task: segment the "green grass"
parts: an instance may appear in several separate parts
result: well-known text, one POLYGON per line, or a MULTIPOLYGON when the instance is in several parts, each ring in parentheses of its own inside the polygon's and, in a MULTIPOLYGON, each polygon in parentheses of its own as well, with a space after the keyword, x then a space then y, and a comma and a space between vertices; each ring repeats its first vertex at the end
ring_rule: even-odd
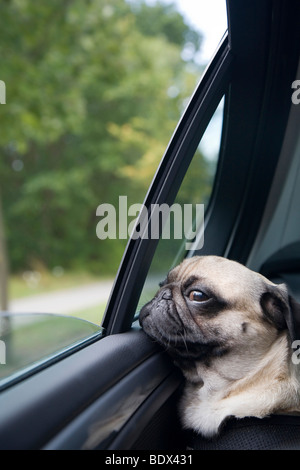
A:
POLYGON ((5 343, 7 360, 5 365, 1 366, 0 371, 0 378, 8 376, 13 373, 55 354, 76 343, 88 338, 99 331, 98 327, 77 318, 68 318, 64 316, 48 315, 43 316, 37 315, 29 315, 26 317, 20 316, 12 318, 6 326, 6 332, 2 337, 5 343))
MULTIPOLYGON (((7 337, 3 336, 7 349, 7 364, 2 366, 0 372, 0 379, 20 370, 61 350, 76 342, 89 337, 101 323, 107 302, 101 302, 97 305, 73 312, 64 316, 46 316, 40 318, 28 316, 13 319, 7 337), (85 320, 96 325, 90 325, 77 319, 85 320), (74 319, 65 317, 76 317, 74 319)), ((9 284, 10 298, 15 299, 43 293, 58 291, 62 289, 72 288, 98 281, 102 278, 88 273, 76 272, 61 273, 60 277, 48 272, 39 273, 31 271, 24 276, 11 276, 9 284)))
POLYGON ((79 318, 89 321, 98 325, 100 325, 102 320, 106 305, 106 303, 101 303, 102 304, 82 310, 74 312, 73 315, 79 318))

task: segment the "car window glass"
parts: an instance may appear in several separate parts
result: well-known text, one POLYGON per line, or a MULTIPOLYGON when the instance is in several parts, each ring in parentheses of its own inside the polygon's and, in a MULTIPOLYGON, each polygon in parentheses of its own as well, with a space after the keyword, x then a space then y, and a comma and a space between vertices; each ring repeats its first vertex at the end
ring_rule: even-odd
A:
POLYGON ((57 0, 41 2, 10 2, 2 13, 0 96, 1 100, 0 173, 0 310, 25 313, 44 312, 73 315, 99 324, 129 235, 99 239, 96 230, 99 219, 96 212, 99 205, 110 204, 118 210, 120 196, 126 197, 128 204, 142 203, 160 160, 192 92, 226 29, 225 1, 216 0, 200 5, 193 1, 163 2, 130 0, 61 2, 57 0), (218 15, 212 16, 212 4, 218 5, 218 15), (53 294, 59 290, 59 297, 53 294))
POLYGON ((165 226, 157 247, 138 305, 138 310, 154 295, 158 288, 159 283, 165 279, 168 271, 181 262, 194 248, 201 249, 204 243, 204 226, 206 209, 210 199, 218 163, 223 121, 224 97, 212 117, 200 142, 179 190, 169 215, 165 222, 165 226))
POLYGON ((39 2, 9 2, 3 11, 0 38, 1 61, 0 92, 1 133, 0 144, 0 311, 14 316, 11 322, 0 321, 0 340, 13 359, 19 355, 20 335, 15 332, 25 331, 35 355, 24 353, 24 364, 16 359, 12 371, 28 366, 30 359, 35 363, 78 342, 72 333, 61 342, 54 330, 69 317, 71 333, 73 317, 92 323, 90 328, 82 328, 82 341, 90 334, 101 332, 100 326, 111 288, 130 234, 129 230, 121 233, 116 214, 117 231, 100 238, 98 208, 108 204, 117 212, 124 197, 128 206, 142 203, 167 145, 192 93, 226 29, 225 1, 216 0, 201 6, 210 14, 213 2, 220 8, 218 18, 203 21, 196 2, 157 2, 137 0, 108 0, 65 2, 43 0, 39 2), (38 326, 47 325, 31 314, 61 315, 51 325, 51 349, 46 340, 44 352, 40 348, 38 326))
POLYGON ((75 317, 50 314, 16 314, 12 315, 0 314, 0 330, 1 334, 0 347, 0 390, 14 381, 31 373, 38 368, 41 364, 55 360, 56 355, 68 352, 73 348, 101 335, 101 328, 92 323, 75 317))
POLYGON ((276 207, 271 211, 266 209, 265 221, 263 227, 253 248, 250 258, 251 269, 261 272, 261 268, 267 277, 275 278, 282 272, 297 271, 300 248, 299 238, 300 229, 298 213, 299 207, 300 191, 300 166, 299 164, 300 158, 299 113, 297 106, 292 109, 286 132, 286 136, 282 146, 281 166, 278 166, 277 175, 279 184, 275 178, 273 193, 278 191, 277 186, 280 185, 281 192, 276 207))

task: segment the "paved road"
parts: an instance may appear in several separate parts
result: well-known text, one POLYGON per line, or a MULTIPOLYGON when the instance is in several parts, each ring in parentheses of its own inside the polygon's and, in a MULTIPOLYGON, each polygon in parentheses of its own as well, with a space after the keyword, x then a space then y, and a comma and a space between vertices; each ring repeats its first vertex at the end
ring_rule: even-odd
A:
POLYGON ((67 314, 74 313, 83 309, 95 306, 107 301, 114 281, 100 281, 98 282, 74 288, 70 288, 49 293, 39 294, 32 296, 11 301, 8 309, 10 312, 21 313, 44 313, 67 314))

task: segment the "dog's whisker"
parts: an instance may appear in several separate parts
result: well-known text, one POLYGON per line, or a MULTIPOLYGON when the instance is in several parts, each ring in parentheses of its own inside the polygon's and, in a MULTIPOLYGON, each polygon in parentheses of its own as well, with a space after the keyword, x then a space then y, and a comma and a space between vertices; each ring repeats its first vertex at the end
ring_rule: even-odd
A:
POLYGON ((182 333, 180 331, 179 333, 182 339, 186 349, 187 353, 189 352, 188 349, 187 342, 186 344, 186 339, 182 333))

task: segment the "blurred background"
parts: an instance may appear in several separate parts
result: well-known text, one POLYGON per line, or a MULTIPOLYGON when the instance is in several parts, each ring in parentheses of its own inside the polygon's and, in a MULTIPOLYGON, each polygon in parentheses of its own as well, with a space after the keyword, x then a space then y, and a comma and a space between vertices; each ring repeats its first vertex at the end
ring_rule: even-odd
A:
MULTIPOLYGON (((143 202, 146 192, 178 121, 209 59, 226 29, 225 1, 221 0, 209 1, 147 2, 140 0, 56 0, 35 2, 31 0, 2 0, 0 4, 0 79, 6 83, 6 105, 0 105, 1 132, 0 137, 0 311, 68 313, 100 324, 113 279, 117 271, 127 240, 99 240, 96 235, 97 218, 96 209, 102 203, 113 204, 117 209, 120 194, 128 197, 128 205, 143 202), (205 44, 204 24, 216 39, 205 44), (213 16, 210 24, 199 12, 201 7, 204 14, 208 7, 213 16)), ((210 176, 210 160, 202 154, 195 179, 195 185, 202 178, 203 198, 207 189, 204 180, 210 176)), ((190 201, 189 188, 186 188, 186 201, 190 201)))

